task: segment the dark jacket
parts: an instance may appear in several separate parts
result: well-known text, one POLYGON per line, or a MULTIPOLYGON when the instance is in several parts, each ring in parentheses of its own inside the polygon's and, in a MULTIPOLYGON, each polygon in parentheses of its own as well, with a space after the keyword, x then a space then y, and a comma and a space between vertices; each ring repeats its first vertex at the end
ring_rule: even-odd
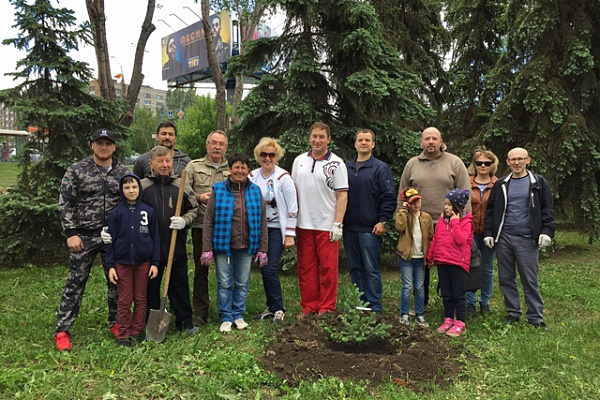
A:
POLYGON ((394 191, 394 184, 391 171, 387 165, 372 155, 357 172, 356 165, 356 158, 346 163, 349 187, 347 208, 344 218, 344 229, 360 232, 371 232, 376 224, 380 222, 385 223, 391 219, 396 208, 396 197, 394 191))
POLYGON ((59 213, 62 226, 67 237, 78 235, 99 237, 103 227, 107 225, 109 213, 119 202, 119 181, 123 175, 130 172, 129 168, 113 158, 111 169, 107 172, 93 161, 93 157, 88 157, 70 166, 62 179, 59 200, 59 213))
POLYGON ((142 263, 149 262, 153 265, 159 265, 160 259, 160 236, 158 222, 153 208, 142 202, 142 187, 140 179, 135 174, 127 174, 120 180, 119 187, 121 201, 110 213, 108 225, 108 230, 113 239, 107 250, 105 266, 107 270, 114 267, 116 263, 128 265, 137 265, 142 263), (123 179, 128 176, 133 177, 137 180, 140 190, 139 195, 135 204, 130 204, 126 199, 123 192, 123 179))
MULTIPOLYGON (((532 229, 533 235, 533 240, 537 245, 540 234, 545 234, 552 238, 555 232, 553 199, 550 187, 546 179, 539 175, 534 174, 528 171, 530 183, 529 210, 529 223, 532 229)), ((498 241, 502 231, 507 203, 507 194, 512 174, 501 178, 494 184, 487 205, 484 237, 493 237, 496 243, 498 241)))
MULTIPOLYGON (((166 265, 167 262, 171 238, 171 229, 169 229, 171 222, 170 218, 175 215, 176 205, 180 183, 180 179, 173 174, 163 178, 152 173, 142 180, 143 192, 142 201, 153 208, 158 218, 160 235, 161 249, 161 261, 160 265, 166 265)), ((191 191, 183 196, 183 201, 181 211, 181 215, 186 221, 187 225, 186 229, 177 231, 177 238, 175 248, 174 261, 181 260, 187 257, 186 252, 187 227, 190 226, 196 215, 198 205, 191 191)))

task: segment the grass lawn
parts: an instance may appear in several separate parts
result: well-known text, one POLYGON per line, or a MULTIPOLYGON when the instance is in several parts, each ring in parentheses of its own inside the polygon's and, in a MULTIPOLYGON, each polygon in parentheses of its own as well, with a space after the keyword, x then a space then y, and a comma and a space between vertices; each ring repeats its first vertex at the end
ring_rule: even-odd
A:
MULTIPOLYGON (((284 297, 289 311, 282 327, 252 321, 247 331, 233 331, 230 335, 219 335, 215 301, 216 293, 214 271, 211 271, 211 322, 194 337, 188 338, 170 329, 163 344, 147 343, 130 348, 119 348, 106 327, 106 308, 105 289, 101 268, 94 268, 86 289, 80 315, 71 331, 73 352, 60 354, 55 350, 52 338, 55 325, 55 315, 67 271, 65 267, 41 268, 34 266, 18 269, 0 269, 0 354, 2 371, 0 375, 0 398, 5 399, 370 399, 594 399, 600 398, 600 256, 599 245, 587 245, 583 235, 562 232, 557 234, 558 250, 543 257, 541 264, 540 284, 546 307, 545 318, 549 328, 544 330, 531 327, 522 321, 512 326, 503 323, 504 312, 501 292, 495 287, 491 316, 467 321, 467 334, 457 340, 465 342, 464 353, 454 355, 463 365, 462 373, 445 387, 432 386, 426 393, 417 393, 391 382, 372 388, 362 382, 345 382, 335 379, 325 379, 318 382, 304 382, 298 387, 291 387, 263 369, 257 360, 265 351, 278 330, 294 322, 293 316, 299 311, 297 281, 293 274, 283 275, 284 297)), ((400 276, 393 264, 385 271, 384 298, 385 313, 396 313, 400 287, 400 276)), ((260 274, 255 270, 252 275, 247 309, 248 318, 264 309, 264 296, 260 274)), ((430 305, 426 315, 433 329, 442 321, 442 302, 432 291, 430 305)), ((344 270, 340 275, 340 285, 350 285, 347 274, 344 270)), ((190 277, 194 271, 190 262, 190 277)))
POLYGON ((17 182, 18 175, 20 172, 20 168, 19 163, 13 162, 11 163, 0 163, 0 186, 6 189, 8 187, 16 184, 17 182))

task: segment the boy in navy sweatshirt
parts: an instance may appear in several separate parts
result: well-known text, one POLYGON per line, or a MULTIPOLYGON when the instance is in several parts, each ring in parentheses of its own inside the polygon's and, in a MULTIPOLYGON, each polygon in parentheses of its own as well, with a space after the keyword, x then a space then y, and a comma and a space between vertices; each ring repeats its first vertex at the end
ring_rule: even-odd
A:
POLYGON ((121 178, 119 186, 121 201, 110 213, 108 227, 108 231, 112 237, 112 242, 108 247, 105 264, 108 271, 109 280, 117 285, 118 295, 118 302, 117 315, 119 328, 118 333, 119 345, 127 346, 131 344, 130 337, 139 342, 143 340, 143 332, 145 327, 147 302, 146 295, 148 279, 157 277, 158 271, 157 265, 160 261, 160 238, 158 222, 153 208, 142 202, 142 186, 138 177, 133 174, 127 174, 121 178), (131 310, 132 301, 134 305, 133 314, 131 310))

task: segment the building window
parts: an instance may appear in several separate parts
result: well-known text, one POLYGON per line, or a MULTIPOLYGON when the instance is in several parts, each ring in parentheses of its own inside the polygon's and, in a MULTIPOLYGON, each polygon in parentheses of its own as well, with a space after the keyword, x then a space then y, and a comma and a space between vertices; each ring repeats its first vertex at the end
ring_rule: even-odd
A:
POLYGON ((147 93, 144 93, 144 98, 151 98, 151 94, 147 93))
POLYGON ((157 95, 156 98, 158 100, 163 100, 163 96, 161 95, 157 95))
POLYGON ((144 100, 144 105, 151 105, 151 101, 147 100, 144 100))

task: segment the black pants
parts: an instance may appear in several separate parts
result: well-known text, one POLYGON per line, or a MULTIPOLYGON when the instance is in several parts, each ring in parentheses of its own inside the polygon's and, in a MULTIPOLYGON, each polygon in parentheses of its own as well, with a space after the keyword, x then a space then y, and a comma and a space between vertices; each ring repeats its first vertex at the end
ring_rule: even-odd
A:
MULTIPOLYGON (((170 306, 176 317, 176 325, 178 329, 189 329, 193 327, 192 318, 192 313, 190 301, 189 290, 187 266, 187 256, 183 256, 173 261, 168 291, 168 295, 170 306)), ((158 310, 160 307, 160 299, 162 292, 160 288, 162 279, 166 265, 159 265, 157 277, 149 280, 147 290, 147 313, 152 309, 158 310)))
POLYGON ((202 234, 203 230, 199 228, 192 228, 192 238, 195 269, 193 285, 193 300, 194 316, 206 323, 208 317, 210 300, 209 295, 209 285, 208 281, 209 271, 209 266, 201 265, 200 261, 202 252, 202 234))
POLYGON ((467 276, 467 272, 461 267, 454 265, 437 265, 441 293, 443 298, 444 312, 444 317, 459 320, 465 323, 466 315, 466 296, 465 292, 467 276))

